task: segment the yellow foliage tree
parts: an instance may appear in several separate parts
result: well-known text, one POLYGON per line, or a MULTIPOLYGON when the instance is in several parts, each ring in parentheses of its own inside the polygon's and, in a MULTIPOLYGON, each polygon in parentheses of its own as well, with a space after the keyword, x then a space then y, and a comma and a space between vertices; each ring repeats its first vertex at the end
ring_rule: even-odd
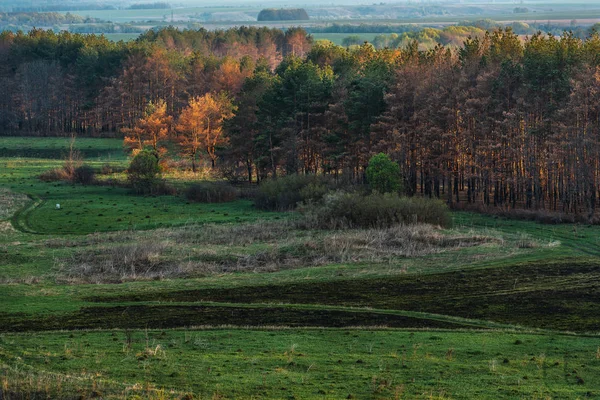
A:
POLYGON ((155 151, 157 155, 166 153, 166 148, 162 147, 161 143, 168 139, 171 123, 172 125, 172 117, 167 114, 167 106, 165 100, 160 100, 155 103, 149 101, 144 117, 139 119, 133 128, 122 129, 125 134, 125 146, 136 152, 138 152, 147 146, 151 147, 155 151))
POLYGON ((191 99, 188 106, 184 109, 179 117, 178 122, 175 128, 178 134, 177 139, 182 155, 191 158, 193 171, 196 172, 196 160, 198 153, 201 149, 205 150, 211 161, 212 168, 214 168, 216 163, 216 147, 226 144, 226 139, 223 134, 223 122, 232 117, 235 109, 230 99, 223 92, 215 95, 210 93, 205 94, 204 96, 191 99))

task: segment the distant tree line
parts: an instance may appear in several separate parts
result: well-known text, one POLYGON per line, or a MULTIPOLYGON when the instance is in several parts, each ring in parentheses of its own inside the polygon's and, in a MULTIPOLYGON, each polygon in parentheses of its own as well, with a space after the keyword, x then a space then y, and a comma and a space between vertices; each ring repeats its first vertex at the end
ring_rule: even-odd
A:
POLYGON ((307 28, 307 32, 312 33, 396 33, 411 32, 421 30, 420 26, 411 24, 363 24, 365 23, 357 24, 342 24, 334 23, 334 24, 322 26, 318 26, 307 28))
POLYGON ((86 23, 88 24, 72 25, 69 26, 69 31, 73 33, 142 33, 146 30, 144 28, 130 24, 126 24, 104 23, 100 24, 92 23, 86 23))
MULTIPOLYGON (((75 2, 47 4, 41 4, 36 0, 32 0, 30 6, 24 5, 22 1, 15 1, 12 7, 12 12, 48 12, 71 11, 100 10, 116 10, 116 6, 99 3, 87 3, 75 2)), ((10 4, 5 4, 4 7, 9 7, 10 10, 10 4)))
POLYGON ((180 31, 172 28, 144 33, 135 43, 113 43, 101 37, 42 31, 0 34, 0 83, 4 90, 0 100, 0 133, 48 135, 73 132, 83 135, 125 135, 131 149, 152 148, 162 157, 169 157, 170 142, 176 142, 180 157, 203 160, 214 166, 227 166, 254 181, 287 174, 323 174, 362 182, 370 157, 383 152, 399 165, 406 193, 441 198, 451 204, 483 204, 496 207, 540 209, 593 215, 600 193, 600 38, 596 32, 584 40, 566 32, 560 37, 538 33, 525 40, 508 29, 484 33, 481 37, 468 38, 458 47, 437 46, 423 51, 414 39, 402 48, 378 50, 371 44, 345 48, 325 42, 313 44, 310 37, 301 29, 238 28, 225 31, 180 31))
POLYGON ((261 11, 257 17, 258 21, 277 21, 300 20, 309 20, 309 17, 307 13, 304 9, 289 9, 265 9, 261 11))
POLYGON ((42 13, 34 12, 27 12, 5 13, 0 12, 0 24, 30 25, 33 26, 50 26, 60 24, 77 24, 95 22, 101 22, 103 21, 69 13, 63 14, 55 12, 42 13))

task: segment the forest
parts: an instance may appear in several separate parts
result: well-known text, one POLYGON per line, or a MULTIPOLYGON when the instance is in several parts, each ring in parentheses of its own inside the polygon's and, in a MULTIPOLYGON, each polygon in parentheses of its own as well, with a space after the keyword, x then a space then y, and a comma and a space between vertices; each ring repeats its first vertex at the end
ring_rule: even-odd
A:
POLYGON ((195 167, 197 159, 214 168, 234 167, 251 182, 288 174, 324 174, 361 182, 369 159, 376 153, 386 153, 401 166, 405 194, 442 198, 452 206, 471 205, 556 211, 593 217, 598 203, 600 172, 600 38, 595 32, 583 40, 566 31, 561 37, 539 33, 523 39, 508 28, 466 38, 461 46, 454 48, 439 45, 424 51, 416 40, 401 49, 377 49, 369 44, 344 48, 325 42, 316 42, 302 29, 283 30, 245 27, 221 31, 164 29, 145 33, 133 43, 113 43, 100 36, 34 30, 28 33, 3 32, 0 36, 0 81, 5 93, 0 100, 0 131, 5 135, 126 137, 126 144, 134 149, 152 145, 162 157, 182 157, 195 167))

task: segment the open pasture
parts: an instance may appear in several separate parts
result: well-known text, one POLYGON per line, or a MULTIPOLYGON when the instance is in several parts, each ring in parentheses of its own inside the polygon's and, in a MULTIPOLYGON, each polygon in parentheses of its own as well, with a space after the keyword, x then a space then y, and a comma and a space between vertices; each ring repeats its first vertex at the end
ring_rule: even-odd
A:
MULTIPOLYGON (((249 199, 219 204, 188 203, 182 196, 135 196, 128 188, 103 185, 84 186, 61 182, 42 182, 38 177, 43 171, 61 166, 69 148, 69 138, 1 138, 0 143, 0 355, 0 393, 10 398, 21 396, 131 398, 347 398, 497 399, 502 398, 595 398, 600 396, 600 315, 598 311, 600 272, 600 227, 574 224, 546 225, 455 211, 452 229, 425 226, 335 231, 302 229, 295 224, 296 214, 258 211, 249 199)), ((128 159, 118 139, 77 139, 74 146, 97 171, 107 165, 115 171, 109 176, 120 180, 128 159)), ((179 188, 191 181, 166 175, 179 188)))

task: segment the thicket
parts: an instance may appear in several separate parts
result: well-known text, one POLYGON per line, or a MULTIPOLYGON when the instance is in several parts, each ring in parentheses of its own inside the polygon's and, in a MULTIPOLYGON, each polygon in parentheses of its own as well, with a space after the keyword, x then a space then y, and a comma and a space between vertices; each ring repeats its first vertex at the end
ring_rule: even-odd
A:
POLYGON ((227 182, 212 182, 209 181, 205 182, 200 182, 192 184, 186 191, 185 195, 188 200, 193 202, 210 203, 218 203, 234 201, 239 198, 239 191, 227 182))
POLYGON ((95 172, 94 168, 88 165, 83 165, 76 168, 73 172, 73 179, 72 177, 73 182, 78 183, 84 185, 92 185, 95 181, 95 172))
POLYGON ((265 210, 276 210, 281 211, 292 210, 300 203, 308 203, 320 201, 326 193, 335 187, 335 183, 330 177, 321 175, 301 175, 295 174, 273 179, 269 179, 262 182, 254 200, 256 207, 265 210))
POLYGON ((321 202, 304 205, 300 208, 303 218, 301 223, 304 227, 316 229, 372 228, 383 228, 396 225, 424 223, 446 227, 451 226, 452 221, 447 205, 438 200, 429 199, 401 197, 396 193, 373 193, 369 195, 365 195, 358 192, 349 192, 337 191, 326 194, 321 202))

